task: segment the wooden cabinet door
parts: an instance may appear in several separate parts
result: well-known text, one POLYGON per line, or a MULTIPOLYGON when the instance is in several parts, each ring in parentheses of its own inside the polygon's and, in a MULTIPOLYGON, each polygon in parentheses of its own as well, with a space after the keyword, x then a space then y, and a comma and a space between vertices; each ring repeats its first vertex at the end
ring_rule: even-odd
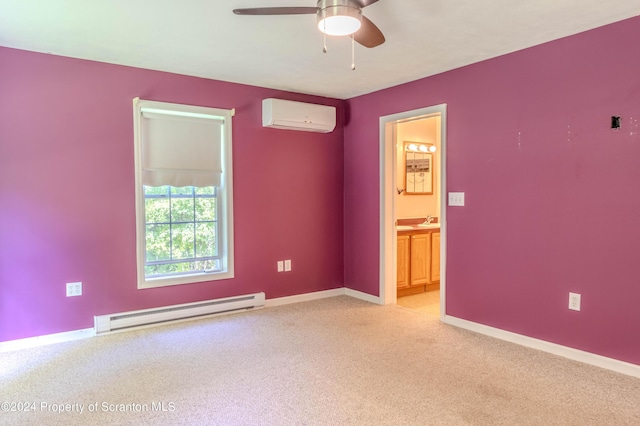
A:
POLYGON ((431 281, 433 282, 440 281, 440 232, 432 232, 431 247, 431 281))
POLYGON ((405 288, 409 286, 409 267, 410 239, 408 235, 397 235, 397 288, 405 288))
POLYGON ((423 285, 430 282, 431 258, 431 233, 423 233, 411 235, 410 254, 410 286, 423 285))

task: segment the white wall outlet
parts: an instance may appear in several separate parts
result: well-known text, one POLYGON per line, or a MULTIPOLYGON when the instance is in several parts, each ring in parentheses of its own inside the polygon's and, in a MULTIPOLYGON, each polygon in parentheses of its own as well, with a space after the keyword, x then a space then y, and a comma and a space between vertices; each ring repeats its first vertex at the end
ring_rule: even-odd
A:
POLYGON ((448 195, 448 205, 451 206, 464 206, 465 204, 465 193, 463 192, 449 192, 448 195))
POLYGON ((283 272, 284 270, 284 262, 282 261, 277 261, 277 271, 279 272, 283 272))
POLYGON ((570 291, 569 296, 569 304, 568 308, 571 310, 580 311, 581 309, 581 294, 575 293, 571 293, 570 291))
POLYGON ((284 268, 285 272, 291 271, 292 267, 292 264, 290 259, 288 259, 284 261, 284 268))
POLYGON ((82 296, 82 282, 73 282, 71 283, 66 283, 66 297, 82 296))

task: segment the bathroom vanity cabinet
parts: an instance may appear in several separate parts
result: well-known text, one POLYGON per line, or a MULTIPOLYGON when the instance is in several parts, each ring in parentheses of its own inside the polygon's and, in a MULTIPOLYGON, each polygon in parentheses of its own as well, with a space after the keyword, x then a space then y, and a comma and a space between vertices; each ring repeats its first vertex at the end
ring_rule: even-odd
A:
POLYGON ((413 229, 409 230, 398 231, 397 236, 397 285, 398 297, 439 289, 440 277, 440 229, 413 229))

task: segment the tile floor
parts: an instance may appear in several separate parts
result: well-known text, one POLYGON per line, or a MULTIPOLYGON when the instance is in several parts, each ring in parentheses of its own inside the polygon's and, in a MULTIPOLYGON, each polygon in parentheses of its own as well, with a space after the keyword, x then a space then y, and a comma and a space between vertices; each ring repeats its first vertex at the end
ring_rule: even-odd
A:
POLYGON ((406 308, 409 309, 430 315, 439 316, 440 290, 435 290, 414 295, 406 296, 397 299, 397 304, 406 308))

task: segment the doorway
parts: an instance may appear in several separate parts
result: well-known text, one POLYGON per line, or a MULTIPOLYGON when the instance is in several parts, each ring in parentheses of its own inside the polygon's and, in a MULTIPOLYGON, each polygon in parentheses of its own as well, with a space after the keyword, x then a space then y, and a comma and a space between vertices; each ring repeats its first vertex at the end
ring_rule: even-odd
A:
POLYGON ((398 187, 397 168, 397 151, 398 125, 410 121, 434 117, 440 117, 440 163, 438 185, 438 192, 441 198, 439 216, 441 238, 440 243, 440 320, 444 320, 446 312, 446 184, 446 104, 428 107, 380 117, 380 153, 380 275, 380 303, 385 304, 395 304, 397 300, 397 261, 396 232, 396 205, 395 194, 398 187))

